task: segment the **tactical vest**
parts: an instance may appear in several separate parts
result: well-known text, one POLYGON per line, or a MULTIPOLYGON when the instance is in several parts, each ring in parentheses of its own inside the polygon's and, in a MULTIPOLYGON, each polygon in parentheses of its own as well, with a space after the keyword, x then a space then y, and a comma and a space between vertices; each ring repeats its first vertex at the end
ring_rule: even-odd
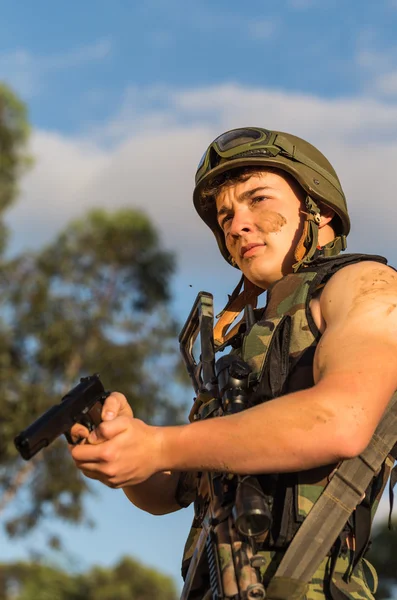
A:
MULTIPOLYGON (((345 266, 368 260, 386 264, 384 257, 355 254, 347 255, 327 258, 322 257, 296 273, 287 275, 268 289, 266 307, 255 311, 256 323, 246 332, 243 325, 233 342, 234 349, 251 367, 250 383, 253 390, 251 398, 252 406, 286 394, 313 387, 313 364, 314 354, 321 335, 313 320, 309 303, 324 286, 333 274, 345 266)), ((263 546, 264 550, 285 549, 323 490, 336 466, 329 465, 296 473, 284 473, 276 475, 262 475, 258 477, 272 512, 273 522, 272 528, 263 546)), ((345 530, 334 546, 338 554, 354 535, 355 549, 354 567, 365 552, 369 539, 371 522, 394 463, 394 457, 388 456, 380 472, 373 480, 363 500, 347 524, 345 530)), ((195 506, 195 516, 185 548, 182 566, 182 576, 186 574, 200 531, 200 522, 204 515, 207 505, 206 491, 201 484, 200 474, 185 474, 181 478, 176 497, 182 506, 187 506, 194 498, 195 506)), ((205 418, 208 411, 205 402, 200 408, 200 417, 205 418)))

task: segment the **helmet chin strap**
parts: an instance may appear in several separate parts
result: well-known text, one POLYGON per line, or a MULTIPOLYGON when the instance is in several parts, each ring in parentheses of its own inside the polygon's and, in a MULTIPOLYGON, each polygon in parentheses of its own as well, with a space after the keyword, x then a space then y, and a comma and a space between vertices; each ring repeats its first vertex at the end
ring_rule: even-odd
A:
POLYGON ((295 249, 295 257, 297 261, 293 266, 293 271, 297 272, 302 265, 308 264, 312 261, 318 247, 318 233, 320 221, 320 210, 314 200, 308 195, 305 200, 305 204, 307 211, 301 211, 306 214, 306 218, 302 235, 295 249))
POLYGON ((338 236, 332 241, 320 248, 318 244, 318 237, 320 221, 320 210, 315 201, 310 196, 306 196, 305 205, 307 209, 303 232, 295 250, 295 257, 297 262, 292 266, 294 274, 303 266, 307 266, 320 255, 327 257, 338 255, 342 251, 346 249, 346 236, 342 235, 338 236))

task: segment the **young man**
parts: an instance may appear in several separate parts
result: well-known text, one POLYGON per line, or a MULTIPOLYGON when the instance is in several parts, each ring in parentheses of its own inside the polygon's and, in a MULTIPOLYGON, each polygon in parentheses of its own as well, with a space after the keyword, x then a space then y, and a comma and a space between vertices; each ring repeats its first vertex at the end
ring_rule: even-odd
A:
MULTIPOLYGON (((88 437, 88 443, 71 449, 74 460, 83 473, 112 487, 122 487, 128 498, 137 506, 156 515, 180 509, 191 501, 200 486, 199 472, 257 475, 272 513, 272 528, 260 547, 265 561, 261 571, 263 584, 267 587, 288 546, 340 462, 360 455, 367 446, 397 386, 397 275, 381 258, 362 255, 341 255, 350 226, 345 199, 338 177, 327 159, 314 146, 292 135, 253 127, 223 133, 207 149, 198 167, 193 201, 199 214, 214 233, 223 257, 242 272, 246 291, 234 293, 217 329, 219 343, 227 341, 229 323, 248 298, 251 303, 263 290, 268 290, 267 306, 254 312, 256 323, 232 337, 233 347, 250 366, 254 382, 252 407, 227 417, 204 418, 203 403, 192 424, 175 427, 151 427, 134 417, 125 397, 115 392, 105 401, 102 425, 88 437)), ((364 519, 351 518, 340 535, 335 531, 335 542, 313 577, 304 597, 309 599, 330 598, 373 598, 372 569, 362 558, 369 536, 369 517, 388 477, 394 459, 388 457, 362 500, 364 519)), ((77 425, 72 433, 86 437, 85 429, 77 425)), ((200 517, 195 518, 195 527, 200 527, 200 517)), ((193 550, 188 548, 187 562, 193 550)))

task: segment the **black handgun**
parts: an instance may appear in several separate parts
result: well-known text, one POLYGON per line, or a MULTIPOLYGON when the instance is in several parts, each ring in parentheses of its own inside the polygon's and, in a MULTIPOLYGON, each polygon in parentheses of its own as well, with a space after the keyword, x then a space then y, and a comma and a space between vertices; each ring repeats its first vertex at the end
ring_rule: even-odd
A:
POLYGON ((105 391, 97 373, 93 375, 81 378, 80 383, 67 393, 58 405, 54 405, 28 427, 16 436, 14 443, 22 458, 29 460, 43 448, 50 445, 61 433, 65 435, 69 443, 75 444, 70 435, 70 430, 75 423, 79 423, 85 426, 90 432, 101 423, 101 414, 103 405, 110 392, 105 391))

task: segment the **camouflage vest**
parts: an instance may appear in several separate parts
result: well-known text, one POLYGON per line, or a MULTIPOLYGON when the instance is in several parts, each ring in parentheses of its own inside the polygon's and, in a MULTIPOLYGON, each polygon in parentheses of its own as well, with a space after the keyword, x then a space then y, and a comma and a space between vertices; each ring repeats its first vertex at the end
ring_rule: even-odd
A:
MULTIPOLYGON (((345 266, 366 260, 387 263, 383 257, 354 254, 348 255, 318 259, 309 266, 276 282, 268 291, 266 308, 255 311, 256 321, 249 331, 241 331, 233 342, 235 349, 251 367, 250 382, 253 388, 252 404, 259 404, 285 394, 313 387, 313 360, 315 351, 321 335, 313 320, 310 308, 310 301, 324 286, 332 275, 345 266)), ((258 477, 272 511, 273 523, 271 532, 263 546, 264 550, 285 549, 323 490, 336 464, 297 473, 284 473, 276 475, 263 475, 258 477)), ((362 503, 355 512, 338 544, 338 552, 346 543, 346 539, 353 534, 356 540, 356 559, 361 557, 368 543, 371 522, 394 462, 389 456, 380 473, 373 481, 362 503)), ((182 575, 186 573, 200 530, 200 522, 206 511, 206 492, 200 485, 200 474, 188 474, 181 479, 177 497, 182 506, 186 506, 195 498, 195 518, 186 544, 182 567, 182 575)), ((205 402, 200 409, 205 419, 205 402)))

